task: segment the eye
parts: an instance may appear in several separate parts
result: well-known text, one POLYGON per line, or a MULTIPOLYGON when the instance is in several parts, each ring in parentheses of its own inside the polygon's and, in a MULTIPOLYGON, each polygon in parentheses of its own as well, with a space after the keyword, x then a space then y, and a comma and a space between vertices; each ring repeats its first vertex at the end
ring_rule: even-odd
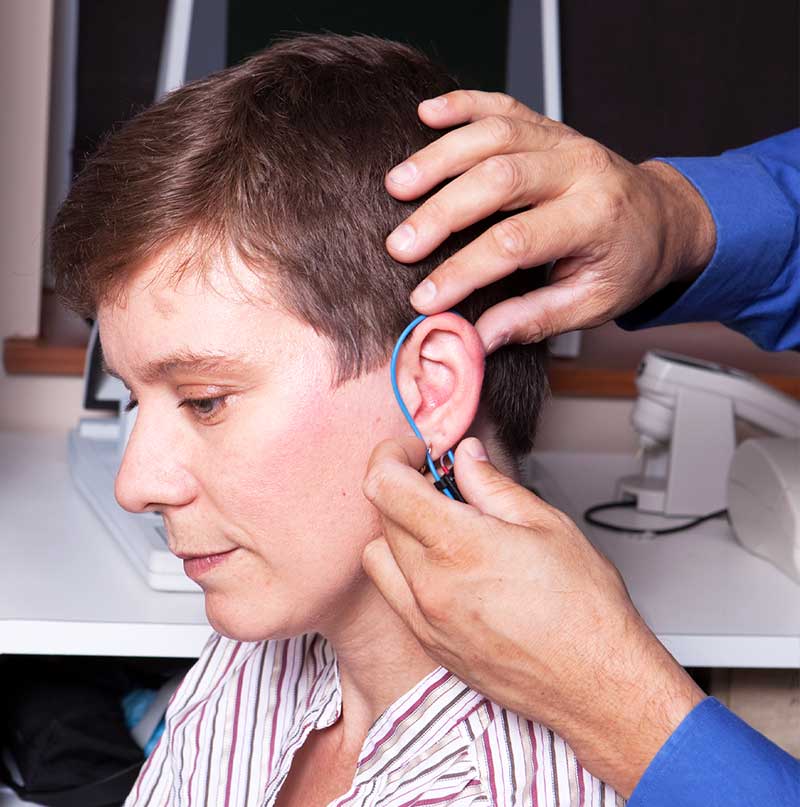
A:
POLYGON ((127 403, 124 408, 124 412, 129 412, 138 406, 138 401, 131 397, 127 403))
POLYGON ((200 420, 211 420, 225 408, 227 396, 216 396, 212 397, 195 399, 185 399, 180 402, 178 407, 188 406, 200 420))

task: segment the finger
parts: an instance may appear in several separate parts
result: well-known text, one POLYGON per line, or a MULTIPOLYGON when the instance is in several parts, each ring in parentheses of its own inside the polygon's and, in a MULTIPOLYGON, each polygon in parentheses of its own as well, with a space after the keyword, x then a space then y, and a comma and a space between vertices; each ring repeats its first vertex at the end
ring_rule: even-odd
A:
POLYGON ((428 99, 419 104, 418 113, 422 121, 432 128, 446 128, 492 115, 505 115, 536 123, 550 120, 543 115, 531 109, 507 94, 496 92, 487 92, 471 90, 456 90, 433 99, 428 99))
POLYGON ((502 473, 486 459, 481 459, 481 455, 486 456, 482 445, 477 438, 466 438, 458 447, 455 454, 455 473, 458 486, 467 501, 483 513, 510 523, 528 525, 538 522, 547 511, 548 506, 532 492, 502 473))
POLYGON ((565 158, 558 151, 543 151, 502 155, 489 157, 449 183, 424 203, 387 238, 386 245, 391 255, 399 261, 412 262, 420 260, 430 253, 451 235, 500 210, 513 210, 560 196, 570 187, 572 176, 565 158))
MULTIPOLYGON (((362 488, 365 496, 380 512, 383 517, 387 531, 387 539, 394 544, 398 535, 392 528, 398 528, 413 536, 426 548, 435 548, 441 539, 442 527, 452 516, 451 508, 464 506, 447 498, 417 471, 409 465, 408 442, 389 440, 381 444, 374 450, 362 488)), ((424 451, 416 453, 422 462, 424 451)))
POLYGON ((547 202, 532 210, 514 215, 493 226, 479 237, 442 263, 411 295, 411 303, 420 312, 428 315, 444 311, 456 305, 476 289, 490 284, 518 269, 544 264, 562 257, 577 255, 585 248, 587 216, 572 198, 566 196, 552 202, 547 202))
POLYGON ((383 539, 389 547, 397 564, 401 569, 410 587, 414 590, 419 581, 420 571, 425 564, 430 547, 416 535, 408 531, 401 525, 379 512, 381 518, 383 539))
POLYGON ((378 539, 367 544, 362 555, 362 565, 368 575, 391 607, 414 632, 425 620, 408 583, 389 546, 384 540, 378 539))
POLYGON ((532 291, 522 296, 507 299, 486 310, 476 322, 476 328, 488 354, 508 343, 534 343, 558 334, 595 326, 614 317, 609 303, 595 286, 595 288, 572 277, 532 291))
POLYGON ((397 198, 405 200, 416 198, 447 179, 462 173, 493 155, 550 149, 559 143, 565 135, 554 125, 547 126, 503 116, 492 116, 446 134, 413 155, 388 173, 386 179, 387 190, 397 198))
POLYGON ((425 461, 427 449, 424 443, 416 437, 410 436, 384 440, 374 448, 368 461, 367 474, 374 465, 387 461, 403 464, 413 469, 419 469, 425 461))

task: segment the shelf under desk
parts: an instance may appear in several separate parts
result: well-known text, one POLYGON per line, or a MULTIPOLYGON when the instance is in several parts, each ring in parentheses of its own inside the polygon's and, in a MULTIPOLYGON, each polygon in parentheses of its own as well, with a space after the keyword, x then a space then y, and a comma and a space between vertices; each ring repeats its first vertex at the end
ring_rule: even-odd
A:
MULTIPOLYGON (((0 432, 0 649, 0 653, 189 657, 198 655, 211 630, 205 619, 202 594, 159 592, 148 587, 73 485, 67 467, 67 436, 0 432)), ((800 668, 800 586, 763 560, 748 553, 735 540, 725 520, 709 522, 686 532, 647 540, 585 527, 580 515, 587 506, 613 498, 616 478, 634 469, 634 458, 624 455, 541 452, 531 459, 544 474, 541 491, 577 521, 591 539, 619 567, 633 598, 646 620, 680 662, 687 666, 800 668)))

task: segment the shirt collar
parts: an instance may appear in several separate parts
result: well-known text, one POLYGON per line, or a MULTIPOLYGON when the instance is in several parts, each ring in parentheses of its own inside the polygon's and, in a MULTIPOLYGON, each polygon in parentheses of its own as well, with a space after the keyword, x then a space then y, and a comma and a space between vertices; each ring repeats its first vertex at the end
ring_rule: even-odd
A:
MULTIPOLYGON (((439 666, 388 707, 375 721, 367 735, 358 760, 354 784, 374 779, 381 775, 390 773, 433 746, 458 727, 463 729, 464 744, 483 732, 493 717, 491 703, 445 668, 439 666)), ((308 636, 295 705, 295 735, 306 735, 309 730, 327 728, 339 719, 342 709, 341 684, 335 654, 329 643, 320 636, 308 636)))
MULTIPOLYGON (((391 705, 374 723, 367 736, 357 765, 356 780, 372 779, 390 772, 437 743, 462 723, 476 720, 481 724, 489 720, 490 716, 486 709, 490 702, 446 669, 439 667, 391 705)), ((464 737, 465 745, 468 740, 466 732, 464 737)))

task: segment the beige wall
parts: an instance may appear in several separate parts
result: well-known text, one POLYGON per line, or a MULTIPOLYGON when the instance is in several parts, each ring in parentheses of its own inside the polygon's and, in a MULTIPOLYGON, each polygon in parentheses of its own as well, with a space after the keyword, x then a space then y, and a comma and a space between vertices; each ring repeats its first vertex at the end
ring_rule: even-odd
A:
POLYGON ((38 329, 39 298, 46 171, 48 95, 52 6, 50 0, 12 0, 0 4, 0 106, 3 111, 3 122, 0 128, 0 169, 3 180, 0 184, 0 264, 3 278, 0 312, 4 331, 22 336, 36 336, 38 329))
MULTIPOLYGON (((43 241, 45 196, 50 48, 53 6, 52 0, 1 0, 0 5, 0 108, 3 112, 0 128, 0 296, 0 341, 9 336, 31 337, 38 335, 43 241)), ((9 377, 0 368, 0 428, 63 429, 74 423, 80 413, 81 381, 70 378, 9 377)))

